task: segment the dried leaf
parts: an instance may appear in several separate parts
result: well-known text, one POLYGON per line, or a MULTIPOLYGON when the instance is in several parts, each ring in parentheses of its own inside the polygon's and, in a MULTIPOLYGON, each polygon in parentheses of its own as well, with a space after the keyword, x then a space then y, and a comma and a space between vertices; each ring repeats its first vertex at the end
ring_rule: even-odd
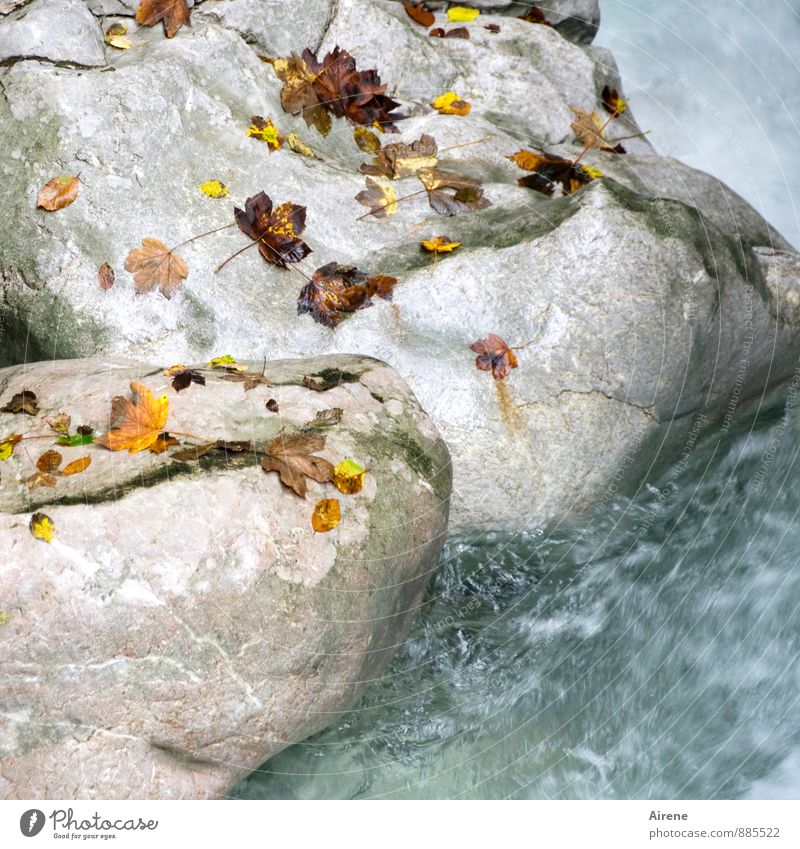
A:
POLYGON ((223 198, 228 195, 229 191, 226 185, 217 179, 211 179, 199 184, 198 187, 204 194, 210 198, 218 199, 223 198))
POLYGON ((275 413, 279 413, 279 407, 278 402, 274 399, 269 399, 266 403, 266 409, 270 412, 275 413))
POLYGON ((429 33, 429 37, 442 38, 449 38, 470 39, 470 34, 466 27, 458 27, 447 31, 442 28, 438 28, 432 29, 429 33))
POLYGON ((38 512, 32 515, 29 526, 32 534, 35 538, 48 543, 52 542, 55 534, 55 525, 48 515, 38 512))
POLYGON ((85 456, 69 463, 60 472, 61 476, 69 476, 84 472, 91 464, 92 458, 88 456, 85 456))
POLYGON ((477 9, 461 6, 453 6, 448 9, 447 15, 450 22, 469 22, 474 20, 480 15, 480 11, 477 9))
POLYGON ((266 377, 264 372, 266 365, 266 361, 261 373, 252 373, 245 371, 236 371, 227 374, 222 377, 223 380, 242 383, 245 391, 249 391, 262 384, 268 385, 269 381, 266 377))
POLYGON ((625 112, 627 105, 625 99, 621 96, 616 88, 605 85, 602 91, 601 97, 604 108, 609 114, 617 115, 625 112))
POLYGON ((32 416, 39 414, 39 409, 36 394, 32 391, 24 389, 20 392, 14 394, 8 403, 0 409, 0 412, 5 412, 17 414, 22 413, 32 416))
POLYGON ((595 109, 590 113, 574 105, 570 107, 576 117, 571 126, 577 138, 581 143, 590 148, 594 147, 600 150, 620 154, 625 153, 625 148, 620 144, 612 145, 605 136, 605 129, 606 121, 595 109))
POLYGON ((131 250, 125 261, 125 269, 133 274, 134 286, 137 294, 147 293, 158 287, 164 297, 168 299, 180 289, 183 281, 188 275, 188 269, 183 259, 158 239, 147 237, 142 240, 142 247, 131 250))
POLYGON ((267 144, 269 149, 270 153, 280 149, 285 139, 279 132, 270 118, 265 119, 261 116, 252 116, 250 125, 246 132, 246 136, 254 138, 267 144))
POLYGON ((112 399, 112 417, 111 428, 96 442, 113 451, 127 450, 131 454, 147 449, 156 442, 165 425, 168 413, 168 397, 164 395, 156 399, 149 388, 133 380, 130 386, 136 397, 133 403, 121 396, 112 399))
POLYGON ((36 468, 41 472, 53 472, 57 470, 61 464, 63 459, 62 455, 56 451, 52 450, 48 450, 41 455, 36 462, 36 468))
POLYGON ((78 177, 66 175, 60 175, 48 181, 39 191, 37 195, 37 206, 49 211, 57 211, 73 203, 77 197, 80 184, 78 177))
POLYGON ((211 359, 208 364, 211 368, 240 371, 246 371, 246 367, 239 365, 233 356, 227 354, 222 356, 211 359))
POLYGON ((300 261, 312 251, 299 236, 305 228, 306 207, 287 202, 273 209, 272 199, 263 191, 253 197, 247 198, 244 209, 234 208, 235 220, 240 230, 258 243, 259 252, 267 262, 282 267, 300 261))
POLYGON ((356 494, 362 490, 366 475, 366 471, 363 466, 350 459, 346 459, 334 467, 333 480, 334 486, 341 492, 345 494, 356 494))
POLYGON ((494 23, 489 23, 491 24, 484 25, 484 28, 488 30, 491 34, 498 34, 501 30, 500 26, 494 23))
POLYGON ((313 149, 303 142, 297 134, 293 132, 286 137, 286 144, 292 151, 298 154, 309 158, 316 159, 317 156, 313 149))
POLYGON ((495 334, 489 334, 484 338, 479 340, 470 345, 470 349, 479 355, 476 359, 476 367, 481 370, 491 371, 495 380, 504 379, 509 373, 511 369, 519 367, 516 356, 503 339, 495 334))
POLYGON ((354 140, 359 148, 366 153, 373 153, 379 151, 381 147, 381 140, 372 132, 364 127, 355 127, 353 131, 354 140))
POLYGON ((165 432, 158 435, 157 439, 149 446, 149 451, 155 454, 162 454, 170 447, 180 444, 180 441, 176 438, 165 432))
POLYGON ((104 39, 107 44, 118 49, 124 50, 131 48, 131 40, 125 37, 128 31, 126 26, 120 23, 115 23, 107 28, 104 39))
POLYGON ((354 266, 343 266, 333 262, 315 270, 311 280, 301 290, 298 300, 298 314, 309 313, 317 322, 334 329, 347 314, 371 306, 371 294, 377 294, 388 299, 386 291, 388 285, 389 292, 392 284, 388 284, 389 278, 379 277, 369 278, 354 266), (370 279, 374 281, 371 290, 370 279))
POLYGON ((173 389, 178 393, 187 388, 193 383, 205 386, 206 380, 204 375, 182 364, 180 365, 175 365, 164 371, 164 376, 173 377, 172 384, 173 389))
POLYGON ((518 185, 533 189, 548 196, 553 196, 556 186, 561 186, 563 194, 570 194, 582 188, 598 176, 602 176, 601 172, 586 166, 575 165, 573 161, 553 155, 525 150, 521 150, 507 158, 520 167, 533 173, 528 176, 518 179, 518 185))
POLYGON ((532 23, 550 26, 552 25, 546 18, 543 12, 536 5, 531 5, 526 14, 519 16, 519 20, 524 20, 532 23))
POLYGON ((373 297, 379 297, 385 300, 393 300, 393 288, 398 282, 397 278, 389 275, 382 275, 380 274, 367 277, 368 296, 373 297))
POLYGON ((315 126, 324 136, 331 130, 331 116, 321 102, 313 85, 315 76, 308 67, 304 59, 293 52, 290 57, 275 59, 271 61, 276 74, 284 84, 280 94, 282 107, 287 113, 296 115, 301 113, 308 126, 315 126))
POLYGON ((11 457, 13 453, 15 445, 22 439, 22 436, 18 434, 11 434, 0 441, 0 461, 4 461, 11 457))
POLYGON ((55 487, 57 484, 57 477, 48 472, 36 471, 36 472, 24 480, 24 482, 29 490, 33 490, 41 486, 55 487))
POLYGON ((405 10, 409 17, 422 26, 427 27, 434 23, 435 19, 435 15, 425 6, 423 2, 412 3, 407 0, 403 0, 403 5, 405 10))
POLYGON ((98 281, 101 289, 106 291, 114 285, 115 279, 115 273, 112 267, 105 261, 98 270, 98 281))
POLYGON ((409 144, 401 142, 385 145, 376 155, 371 163, 363 163, 360 168, 362 173, 374 176, 381 176, 391 179, 397 179, 415 173, 420 169, 435 166, 437 162, 438 147, 434 137, 424 133, 419 139, 409 144))
POLYGON ((432 100, 430 105, 441 114, 451 114, 465 116, 471 111, 471 105, 468 101, 463 100, 453 91, 449 91, 432 100))
POLYGON ((341 517, 340 505, 338 499, 321 499, 315 506, 311 519, 311 523, 315 532, 322 533, 328 532, 334 529, 340 524, 341 517))
POLYGON ((45 418, 45 422, 54 433, 64 436, 68 434, 71 423, 71 419, 70 415, 63 411, 61 411, 55 415, 45 418))
POLYGON ((315 433, 305 433, 285 434, 281 431, 265 448, 266 455, 260 464, 265 472, 274 471, 278 473, 282 483, 300 496, 305 497, 307 490, 306 477, 321 483, 330 482, 333 478, 333 465, 327 460, 312 453, 323 449, 325 445, 325 436, 315 433))
POLYGON ((449 172, 436 168, 425 168, 418 171, 417 176, 427 191, 431 207, 441 215, 450 216, 465 212, 474 211, 491 206, 491 202, 483 196, 483 190, 479 180, 449 172))
POLYGON ((305 427, 314 428, 325 428, 333 426, 340 423, 343 416, 343 412, 342 408, 335 407, 318 411, 315 416, 315 418, 306 424, 305 427))
POLYGON ((216 446, 216 442, 211 442, 205 444, 188 446, 170 455, 170 459, 180 461, 194 461, 198 460, 216 446))
POLYGON ((145 26, 153 26, 163 19, 164 27, 167 38, 172 38, 183 25, 190 26, 190 11, 187 0, 142 0, 136 11, 135 19, 138 24, 145 26))
POLYGON ((398 211, 397 195, 391 183, 368 176, 364 179, 368 188, 358 193, 355 198, 358 202, 370 208, 372 215, 377 218, 382 218, 394 215, 398 211))
POLYGON ((461 243, 451 241, 444 236, 439 235, 430 240, 424 240, 420 242, 421 247, 427 251, 437 253, 449 253, 460 247, 461 243))

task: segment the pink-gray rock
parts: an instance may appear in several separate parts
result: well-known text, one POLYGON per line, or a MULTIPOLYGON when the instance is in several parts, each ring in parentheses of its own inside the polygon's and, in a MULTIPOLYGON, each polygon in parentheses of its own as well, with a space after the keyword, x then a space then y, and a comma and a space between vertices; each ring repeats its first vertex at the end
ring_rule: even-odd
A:
POLYGON ((249 391, 208 371, 207 382, 176 393, 161 369, 130 362, 97 359, 34 364, 0 371, 0 404, 22 389, 35 391, 41 410, 38 415, 0 413, 1 433, 25 433, 11 458, 0 464, 0 798, 203 798, 219 796, 269 756, 320 729, 348 707, 385 664, 406 633, 444 539, 450 486, 449 454, 430 421, 394 370, 372 359, 340 356, 266 364, 268 384, 249 391), (349 496, 310 480, 307 499, 300 498, 260 468, 258 455, 215 450, 196 462, 173 460, 168 452, 111 452, 98 445, 59 449, 65 464, 85 454, 93 459, 86 471, 31 490, 24 482, 53 438, 27 439, 49 433, 45 418, 64 410, 78 423, 105 429, 113 395, 128 394, 131 379, 169 396, 168 429, 215 439, 252 441, 259 449, 281 429, 323 433, 327 442, 317 453, 334 463, 351 457, 369 470, 362 492, 349 496), (342 522, 330 533, 314 533, 310 516, 318 499, 336 497, 341 504, 342 522), (28 526, 34 511, 45 512, 56 525, 51 544, 34 537, 28 526), (278 402, 277 414, 266 409, 268 398, 278 402))

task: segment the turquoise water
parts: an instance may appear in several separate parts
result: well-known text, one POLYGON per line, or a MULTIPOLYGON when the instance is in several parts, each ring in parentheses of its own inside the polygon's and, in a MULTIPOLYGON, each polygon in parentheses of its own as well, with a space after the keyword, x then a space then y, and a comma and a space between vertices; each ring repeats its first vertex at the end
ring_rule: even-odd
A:
MULTIPOLYGON (((241 784, 234 795, 245 798, 798 798, 800 794, 800 491, 799 478, 800 411, 773 408, 756 423, 719 440, 713 433, 696 447, 685 467, 675 467, 633 499, 619 499, 577 527, 449 541, 423 613, 391 666, 352 712, 312 739, 286 750, 241 784)), ((603 21, 599 42, 615 49, 634 111, 658 149, 720 176, 743 194, 794 242, 800 244, 796 155, 800 112, 800 3, 783 0, 673 0, 602 0, 603 21), (688 97, 683 75, 704 97, 688 97)))
POLYGON ((796 486, 800 419, 794 412, 784 420, 774 414, 755 429, 719 442, 712 436, 699 445, 665 497, 661 489, 672 473, 633 500, 621 499, 579 527, 539 534, 450 541, 424 613, 390 668, 354 710, 329 729, 275 757, 238 789, 244 798, 597 798, 722 798, 752 796, 796 798, 800 789, 800 567, 800 487, 796 486))

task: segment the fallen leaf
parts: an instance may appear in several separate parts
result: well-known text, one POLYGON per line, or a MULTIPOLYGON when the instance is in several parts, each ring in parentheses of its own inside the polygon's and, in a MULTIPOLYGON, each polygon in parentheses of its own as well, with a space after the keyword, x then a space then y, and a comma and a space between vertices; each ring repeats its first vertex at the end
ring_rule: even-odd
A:
POLYGON ((170 447, 181 444, 179 440, 168 433, 164 432, 159 434, 157 438, 149 447, 149 451, 155 454, 162 454, 170 447))
POLYGON ((602 91, 601 97, 604 108, 608 113, 616 115, 623 113, 627 109, 627 104, 624 98, 619 94, 618 89, 605 85, 602 91))
POLYGON ((590 113, 574 105, 570 107, 576 117, 571 126, 577 138, 581 143, 590 148, 594 147, 602 151, 611 152, 621 154, 626 152, 624 147, 620 144, 613 145, 605 136, 605 131, 607 122, 595 109, 590 113))
POLYGON ((115 23, 107 28, 104 38, 105 42, 111 46, 121 50, 129 49, 132 45, 130 39, 126 38, 127 32, 127 27, 120 23, 115 23))
POLYGON ((362 490, 366 475, 366 471, 363 466, 350 459, 346 459, 334 467, 333 478, 334 486, 341 492, 345 494, 356 494, 362 490))
POLYGON ((63 459, 62 455, 56 451, 52 450, 48 450, 41 455, 36 462, 36 468, 41 472, 53 472, 57 470, 61 464, 63 459))
POLYGON ((315 77, 302 58, 293 52, 290 57, 275 59, 271 61, 276 74, 284 84, 280 94, 282 106, 287 113, 296 115, 301 113, 308 126, 315 126, 322 135, 327 135, 331 128, 331 115, 320 101, 313 84, 315 77))
POLYGON ((465 116, 471 111, 471 105, 468 101, 463 100, 453 91, 449 91, 432 100, 430 105, 441 114, 449 114, 465 116))
POLYGON ((168 299, 180 289, 182 282, 188 275, 188 269, 183 259, 158 239, 147 237, 142 240, 142 247, 131 250, 124 264, 125 269, 133 274, 134 286, 137 294, 147 293, 158 287, 164 297, 168 299))
POLYGON ((397 194, 391 183, 378 180, 368 175, 365 179, 367 188, 358 193, 354 198, 360 203, 368 207, 375 218, 382 218, 394 215, 398 211, 397 194))
POLYGON ((106 291, 114 285, 115 279, 115 273, 112 267, 105 261, 98 270, 98 281, 101 289, 106 291))
POLYGON ((387 275, 377 274, 379 275, 368 276, 367 281, 368 295, 371 297, 377 296, 385 300, 393 300, 393 288, 398 282, 397 278, 387 275))
POLYGON ((498 34, 501 30, 500 26, 491 22, 490 24, 484 25, 484 28, 488 30, 491 34, 498 34))
POLYGON ((333 426, 341 422, 343 415, 343 409, 336 407, 321 410, 316 413, 315 418, 306 424, 305 427, 316 428, 325 428, 333 426))
POLYGON ((29 490, 35 489, 41 486, 55 487, 57 484, 57 477, 48 472, 36 471, 36 472, 24 480, 24 482, 29 490))
POLYGON ((495 380, 504 379, 509 373, 511 369, 519 367, 516 356, 503 339, 495 334, 489 334, 484 338, 479 340, 470 345, 470 349, 479 355, 476 359, 476 367, 481 370, 491 371, 495 380))
POLYGON ((173 377, 171 385, 178 393, 187 388, 193 383, 205 386, 206 382, 205 376, 198 372, 184 365, 175 365, 164 371, 164 376, 173 377))
POLYGON ((93 443, 95 439, 93 428, 82 426, 77 428, 76 434, 72 435, 67 435, 60 437, 56 440, 56 445, 67 447, 76 447, 93 443))
POLYGON ((391 179, 397 179, 415 173, 422 168, 435 166, 437 162, 438 147, 434 137, 424 133, 419 139, 409 144, 401 142, 385 145, 373 159, 372 163, 363 163, 360 168, 362 173, 374 176, 381 176, 391 179))
POLYGON ((474 20, 480 15, 480 11, 477 9, 461 6, 451 6, 447 12, 448 20, 451 22, 469 22, 474 20))
POLYGON ((13 453, 15 445, 22 439, 22 436, 18 434, 11 434, 0 441, 0 461, 6 461, 13 453))
POLYGON ((451 38, 470 39, 469 32, 466 27, 458 27, 447 31, 442 28, 438 28, 432 29, 429 33, 429 37, 442 38, 451 38))
POLYGON ((381 140, 371 131, 364 127, 355 127, 353 131, 354 140, 359 148, 366 153, 373 153, 379 151, 381 147, 381 140))
POLYGON ((39 191, 37 195, 37 206, 49 211, 57 211, 73 203, 77 197, 80 184, 78 177, 66 175, 60 175, 48 181, 39 191))
POLYGON ((187 0, 141 0, 135 14, 135 19, 138 24, 145 26, 153 26, 163 19, 164 27, 167 38, 172 38, 183 25, 191 26, 190 17, 190 11, 187 0))
POLYGON ((286 137, 286 144, 293 152, 306 157, 314 159, 318 158, 316 154, 311 147, 310 147, 301 140, 297 133, 293 132, 286 137))
POLYGON ((236 371, 226 374, 221 378, 224 380, 243 383, 244 390, 249 391, 262 384, 270 384, 265 375, 266 360, 261 373, 252 373, 245 371, 236 371))
POLYGON ((518 185, 533 189, 548 196, 553 196, 556 186, 561 186, 563 193, 568 195, 582 188, 594 179, 601 173, 586 166, 575 165, 572 160, 553 155, 525 150, 521 150, 507 158, 523 169, 534 173, 518 179, 518 185))
POLYGON ((435 16, 422 2, 412 3, 407 0, 403 0, 403 5, 405 10, 409 17, 419 24, 425 27, 429 26, 435 22, 435 16))
POLYGON ((223 198, 228 195, 229 191, 226 185, 217 179, 211 179, 199 184, 198 187, 204 194, 210 198, 218 199, 223 198))
POLYGON ((274 399, 269 399, 266 403, 266 409, 270 412, 275 413, 279 413, 279 407, 278 402, 274 399))
POLYGON ((321 499, 315 506, 311 519, 311 523, 314 531, 320 533, 328 532, 334 529, 340 524, 341 517, 340 505, 338 499, 321 499))
POLYGON ((269 149, 270 153, 280 149, 285 139, 278 131, 276 127, 270 118, 265 119, 261 116, 252 116, 250 125, 246 132, 246 136, 254 138, 267 144, 269 149))
POLYGON ((246 371, 246 367, 239 365, 233 356, 227 354, 222 356, 211 359, 208 364, 211 368, 241 371, 246 371))
MULTIPOLYGON (((334 329, 347 314, 371 306, 371 293, 367 276, 354 266, 343 266, 333 262, 315 270, 310 281, 301 290, 298 300, 298 314, 309 313, 317 322, 334 329)), ((378 286, 376 281, 376 295, 378 286)))
POLYGON ((71 423, 71 419, 70 415, 63 411, 61 411, 55 415, 45 418, 45 422, 52 431, 57 434, 63 436, 68 434, 71 423))
POLYGON ((29 526, 32 534, 35 538, 43 541, 49 543, 53 540, 55 533, 55 525, 48 515, 38 512, 32 515, 29 526))
POLYGON ((180 461, 194 461, 198 460, 216 446, 216 442, 211 442, 206 444, 189 446, 171 454, 169 459, 180 461))
POLYGON ((243 440, 230 441, 224 440, 217 440, 214 447, 217 449, 227 452, 238 453, 255 453, 256 450, 254 445, 251 441, 243 440))
POLYGON ((4 407, 0 408, 0 412, 5 412, 17 414, 22 413, 32 416, 39 414, 39 409, 36 394, 29 390, 24 389, 20 392, 14 394, 10 400, 4 407))
POLYGON ((241 231, 258 243, 259 252, 267 262, 282 267, 300 261, 312 251, 299 236, 305 228, 306 207, 286 202, 273 209, 272 199, 263 191, 252 197, 247 198, 244 209, 234 208, 235 220, 241 231))
POLYGON ((444 236, 437 236, 430 240, 424 240, 420 242, 421 247, 427 251, 437 253, 449 253, 460 247, 461 243, 451 241, 444 236))
POLYGON ((91 464, 92 458, 88 456, 85 456, 69 463, 61 470, 60 475, 62 476, 69 476, 84 472, 91 464))
POLYGON ((96 442, 113 451, 128 450, 130 455, 148 448, 155 443, 164 427, 168 413, 168 399, 166 395, 155 399, 151 390, 138 382, 132 380, 130 386, 136 398, 132 403, 120 395, 112 399, 112 413, 111 428, 96 442))
POLYGON ((520 20, 524 20, 532 23, 545 25, 547 26, 551 26, 551 24, 546 18, 545 14, 535 5, 531 5, 525 15, 518 16, 520 20))
POLYGON ((491 201, 483 196, 483 189, 479 180, 434 168, 427 168, 418 170, 417 175, 427 192, 431 207, 441 215, 450 216, 465 212, 474 211, 491 206, 491 201))
POLYGON ((275 471, 279 474, 281 482, 301 497, 305 497, 307 490, 306 477, 321 483, 330 482, 333 478, 333 465, 327 460, 312 453, 323 449, 325 445, 325 436, 317 433, 305 433, 285 434, 281 431, 265 448, 266 455, 260 464, 265 472, 275 471))

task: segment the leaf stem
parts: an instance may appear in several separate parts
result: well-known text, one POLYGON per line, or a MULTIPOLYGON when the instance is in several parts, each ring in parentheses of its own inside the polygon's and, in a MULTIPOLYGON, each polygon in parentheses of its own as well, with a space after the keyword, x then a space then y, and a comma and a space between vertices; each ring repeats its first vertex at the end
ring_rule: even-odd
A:
POLYGON ((170 248, 170 252, 171 252, 182 246, 205 236, 213 234, 229 228, 235 225, 235 222, 219 227, 197 235, 193 236, 186 240, 170 248))
POLYGON ((285 263, 285 259, 283 255, 266 242, 262 241, 269 232, 268 228, 259 238, 246 245, 225 259, 214 271, 216 275, 225 265, 240 254, 260 243, 266 247, 280 259, 284 261, 284 267, 290 268, 300 274, 307 281, 311 282, 311 278, 300 269, 295 267, 295 263, 285 263))
POLYGON ((401 197, 377 207, 358 217, 355 221, 359 221, 384 209, 396 203, 419 195, 427 192, 427 189, 422 189, 401 197))
POLYGON ((444 153, 444 152, 462 148, 482 143, 493 138, 493 134, 487 134, 487 135, 479 139, 445 147, 438 150, 438 154, 444 153))
POLYGON ((587 152, 590 148, 597 146, 599 140, 603 140, 602 134, 614 118, 618 116, 619 113, 615 110, 600 129, 596 133, 593 139, 592 139, 587 143, 573 162, 573 167, 576 166, 587 152))

